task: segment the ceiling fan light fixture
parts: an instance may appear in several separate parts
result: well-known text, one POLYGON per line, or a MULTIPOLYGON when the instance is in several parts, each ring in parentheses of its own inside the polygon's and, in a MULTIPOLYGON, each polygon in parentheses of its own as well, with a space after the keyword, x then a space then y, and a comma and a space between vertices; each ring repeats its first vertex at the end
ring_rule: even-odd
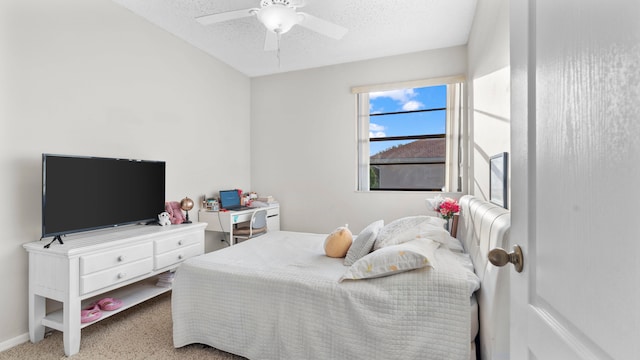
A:
POLYGON ((257 17, 260 21, 268 30, 278 34, 283 34, 289 31, 293 26, 297 24, 302 20, 300 15, 296 13, 295 9, 293 8, 278 4, 274 4, 269 6, 261 8, 257 13, 257 17))

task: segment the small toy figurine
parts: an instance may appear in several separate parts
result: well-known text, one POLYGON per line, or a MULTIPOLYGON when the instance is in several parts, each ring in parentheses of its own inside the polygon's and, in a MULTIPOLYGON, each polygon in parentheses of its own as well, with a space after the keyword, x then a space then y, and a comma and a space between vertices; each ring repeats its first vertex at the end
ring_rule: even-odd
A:
POLYGON ((160 226, 164 226, 171 225, 171 223, 169 213, 165 211, 165 212, 160 213, 158 216, 158 223, 160 226))

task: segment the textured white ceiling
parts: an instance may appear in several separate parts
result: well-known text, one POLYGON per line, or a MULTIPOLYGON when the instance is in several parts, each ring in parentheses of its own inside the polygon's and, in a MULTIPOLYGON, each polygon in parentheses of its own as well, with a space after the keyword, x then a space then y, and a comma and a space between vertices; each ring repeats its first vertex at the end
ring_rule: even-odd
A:
POLYGON ((221 12, 250 8, 259 8, 260 0, 112 0, 142 17, 224 62, 250 77, 402 54, 466 44, 474 17, 477 0, 306 0, 306 5, 298 10, 348 28, 348 33, 340 40, 335 40, 296 25, 287 33, 282 35, 279 62, 275 51, 263 51, 266 28, 254 16, 206 26, 196 22, 195 17, 221 12))

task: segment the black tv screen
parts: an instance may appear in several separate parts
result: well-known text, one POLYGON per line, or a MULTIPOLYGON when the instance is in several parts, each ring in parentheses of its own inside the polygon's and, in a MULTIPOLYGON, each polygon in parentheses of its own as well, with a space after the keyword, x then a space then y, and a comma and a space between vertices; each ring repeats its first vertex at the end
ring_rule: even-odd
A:
POLYGON ((121 225, 157 220, 157 215, 165 210, 165 162, 125 159, 42 154, 42 237, 54 236, 121 225))

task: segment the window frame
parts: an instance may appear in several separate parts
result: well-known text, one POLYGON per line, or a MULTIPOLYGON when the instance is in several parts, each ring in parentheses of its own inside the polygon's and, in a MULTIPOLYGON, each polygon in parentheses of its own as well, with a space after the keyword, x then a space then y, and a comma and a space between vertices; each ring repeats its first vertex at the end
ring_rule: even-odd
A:
MULTIPOLYGON (((463 170, 464 161, 462 140, 465 121, 464 103, 465 80, 464 76, 447 77, 354 87, 350 91, 356 95, 357 107, 357 130, 356 191, 365 192, 398 191, 430 192, 434 191, 451 192, 462 192, 465 181, 466 174, 463 170), (443 189, 413 189, 409 188, 377 189, 370 189, 369 173, 370 169, 370 150, 369 125, 371 116, 379 116, 369 114, 369 93, 405 89, 420 88, 440 85, 447 85, 446 120, 445 133, 446 145, 445 168, 445 185, 443 189)), ((443 135, 415 135, 388 137, 373 141, 391 140, 393 138, 410 139, 414 138, 443 137, 443 135)), ((417 110, 420 111, 441 111, 442 109, 417 110)))

